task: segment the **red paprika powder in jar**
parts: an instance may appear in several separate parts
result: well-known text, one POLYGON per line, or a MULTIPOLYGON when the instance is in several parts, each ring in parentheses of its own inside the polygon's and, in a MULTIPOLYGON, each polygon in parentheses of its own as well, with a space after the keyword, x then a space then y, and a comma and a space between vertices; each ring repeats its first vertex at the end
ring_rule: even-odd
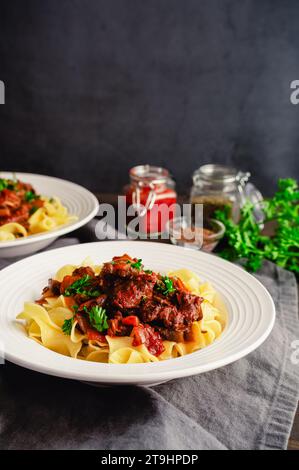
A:
MULTIPOLYGON (((168 221, 174 218, 175 214, 175 207, 177 200, 177 195, 175 191, 175 184, 168 170, 163 168, 149 165, 139 165, 131 169, 129 173, 130 179, 130 184, 125 189, 127 206, 133 206, 135 214, 139 216, 140 223, 139 228, 140 233, 145 234, 155 234, 159 235, 165 231, 165 226, 168 221)), ((133 218, 128 217, 128 222, 133 218)))

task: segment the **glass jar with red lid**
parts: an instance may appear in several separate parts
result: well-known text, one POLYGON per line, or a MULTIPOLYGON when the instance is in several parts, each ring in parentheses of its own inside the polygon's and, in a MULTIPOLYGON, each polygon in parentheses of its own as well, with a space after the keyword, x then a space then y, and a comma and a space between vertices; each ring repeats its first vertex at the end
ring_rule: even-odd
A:
POLYGON ((143 234, 155 234, 159 235, 165 231, 166 223, 175 216, 175 207, 177 200, 177 195, 175 189, 175 183, 167 169, 160 167, 148 165, 139 165, 131 169, 129 173, 130 179, 130 184, 125 189, 127 206, 131 206, 135 212, 139 217, 140 223, 139 228, 139 232, 143 234))

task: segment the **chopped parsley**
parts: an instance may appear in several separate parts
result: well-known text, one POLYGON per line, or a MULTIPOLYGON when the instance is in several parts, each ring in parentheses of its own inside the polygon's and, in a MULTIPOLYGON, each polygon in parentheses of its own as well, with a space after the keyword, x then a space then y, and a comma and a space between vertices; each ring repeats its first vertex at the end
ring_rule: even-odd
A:
POLYGON ((157 289, 162 292, 163 295, 168 295, 174 293, 176 290, 173 285, 173 281, 167 276, 163 276, 161 281, 157 285, 157 289))
POLYGON ((7 188, 7 180, 1 178, 0 181, 0 191, 1 191, 7 188))
POLYGON ((73 316, 72 318, 68 319, 65 319, 63 324, 62 326, 62 330, 65 335, 70 335, 71 333, 72 328, 74 320, 73 316))
POLYGON ((65 290, 64 295, 67 296, 71 296, 77 294, 81 294, 85 289, 86 291, 86 287, 90 285, 90 276, 88 275, 84 275, 83 277, 77 280, 68 287, 65 290))
MULTIPOLYGON (((99 306, 92 306, 90 310, 86 306, 83 308, 84 312, 88 314, 90 325, 99 332, 103 332, 108 329, 109 325, 108 324, 108 318, 106 314, 106 310, 99 306)), ((70 335, 71 333, 74 321, 74 316, 73 317, 65 320, 62 326, 62 330, 65 335, 70 335)), ((74 311, 74 315, 75 315, 78 309, 78 305, 75 305, 72 307, 74 311)))
POLYGON ((13 190, 15 189, 15 185, 16 183, 11 180, 6 179, 2 178, 0 178, 0 191, 4 190, 5 189, 13 190))
POLYGON ((142 266, 142 259, 139 259, 135 262, 133 262, 129 260, 128 259, 127 264, 130 264, 132 268, 134 268, 138 270, 141 270, 142 266))
POLYGON ((68 287, 65 289, 64 296, 68 297, 69 296, 77 295, 78 294, 85 295, 89 297, 97 297, 102 293, 97 289, 93 289, 91 285, 92 281, 92 277, 88 275, 84 275, 83 277, 77 280, 68 287))
POLYGON ((27 191, 25 194, 25 199, 27 202, 31 202, 39 198, 39 196, 32 191, 27 191))
POLYGON ((153 272, 154 271, 147 269, 149 270, 145 270, 143 271, 147 274, 152 274, 153 272))
MULTIPOLYGON (((69 319, 65 319, 63 324, 62 327, 62 331, 65 333, 63 334, 70 335, 71 333, 71 332, 74 320, 74 316, 69 319)), ((77 311, 79 307, 77 306, 79 305, 73 305, 72 308, 74 311, 74 315, 77 311)))
POLYGON ((103 308, 99 306, 93 306, 89 311, 87 307, 84 307, 84 311, 88 314, 90 323, 92 327, 96 329, 97 331, 102 332, 108 329, 108 318, 106 314, 106 310, 103 308))

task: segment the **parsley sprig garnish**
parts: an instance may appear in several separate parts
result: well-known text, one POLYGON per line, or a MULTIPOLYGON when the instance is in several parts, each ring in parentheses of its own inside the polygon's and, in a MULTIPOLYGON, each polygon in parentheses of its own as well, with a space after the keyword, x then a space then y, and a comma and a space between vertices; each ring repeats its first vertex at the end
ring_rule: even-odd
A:
POLYGON ((73 317, 69 319, 65 319, 63 324, 62 327, 62 331, 65 333, 63 334, 70 335, 71 333, 72 328, 74 321, 74 317, 79 307, 77 306, 79 305, 73 305, 72 308, 74 311, 73 317))
POLYGON ((167 276, 163 276, 160 282, 158 283, 157 284, 157 290, 158 290, 163 293, 162 294, 166 296, 167 295, 174 293, 176 290, 173 285, 173 283, 172 279, 167 276))
POLYGON ((93 289, 92 286, 92 277, 88 275, 84 275, 83 277, 77 280, 68 287, 66 288, 64 292, 64 296, 68 297, 69 296, 73 296, 79 294, 84 295, 90 297, 97 297, 100 295, 100 291, 97 289, 93 289))
POLYGON ((39 198, 39 196, 32 191, 28 191, 26 192, 24 197, 27 202, 31 202, 39 198))
POLYGON ((71 333, 72 328, 74 320, 74 317, 73 317, 69 319, 65 319, 63 324, 62 326, 62 330, 65 335, 70 335, 71 333))
POLYGON ((90 310, 86 307, 85 306, 83 310, 88 314, 90 323, 92 327, 96 329, 97 331, 102 332, 108 329, 108 318, 106 314, 106 310, 103 308, 99 306, 92 306, 90 310))
POLYGON ((0 178, 0 191, 1 191, 5 189, 14 190, 16 185, 16 182, 12 180, 9 180, 4 178, 0 178))
POLYGON ((254 216, 254 206, 248 201, 241 210, 240 220, 238 224, 234 223, 229 216, 229 208, 216 211, 215 216, 217 219, 223 222, 226 228, 225 239, 227 245, 220 253, 221 256, 231 261, 243 258, 245 259, 245 267, 251 271, 255 271, 261 267, 263 259, 267 259, 288 270, 299 273, 299 190, 297 182, 294 179, 289 178, 285 179, 280 179, 278 183, 278 189, 273 198, 265 201, 264 205, 265 223, 272 221, 275 225, 275 234, 271 237, 264 235, 254 216))
POLYGON ((128 259, 127 264, 130 264, 132 268, 134 268, 138 270, 141 270, 142 266, 142 259, 139 259, 135 262, 133 262, 129 260, 128 259))
POLYGON ((0 180, 0 191, 1 191, 7 188, 8 185, 7 180, 6 180, 2 178, 0 180))

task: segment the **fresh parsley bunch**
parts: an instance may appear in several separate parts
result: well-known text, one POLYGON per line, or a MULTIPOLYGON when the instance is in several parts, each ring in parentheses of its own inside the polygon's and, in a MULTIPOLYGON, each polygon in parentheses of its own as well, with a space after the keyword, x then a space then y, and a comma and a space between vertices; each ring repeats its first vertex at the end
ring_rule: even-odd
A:
POLYGON ((238 224, 234 223, 230 218, 230 214, 229 207, 215 212, 215 217, 225 225, 226 229, 225 237, 226 247, 220 251, 219 255, 228 260, 232 261, 243 258, 245 259, 245 267, 250 271, 255 271, 261 267, 263 259, 267 259, 284 268, 299 274, 299 191, 298 184, 294 179, 289 178, 285 179, 280 179, 278 183, 278 189, 273 198, 265 201, 264 205, 265 223, 272 222, 275 229, 273 237, 265 236, 260 226, 256 221, 254 215, 254 206, 248 201, 241 210, 240 220, 238 224))

